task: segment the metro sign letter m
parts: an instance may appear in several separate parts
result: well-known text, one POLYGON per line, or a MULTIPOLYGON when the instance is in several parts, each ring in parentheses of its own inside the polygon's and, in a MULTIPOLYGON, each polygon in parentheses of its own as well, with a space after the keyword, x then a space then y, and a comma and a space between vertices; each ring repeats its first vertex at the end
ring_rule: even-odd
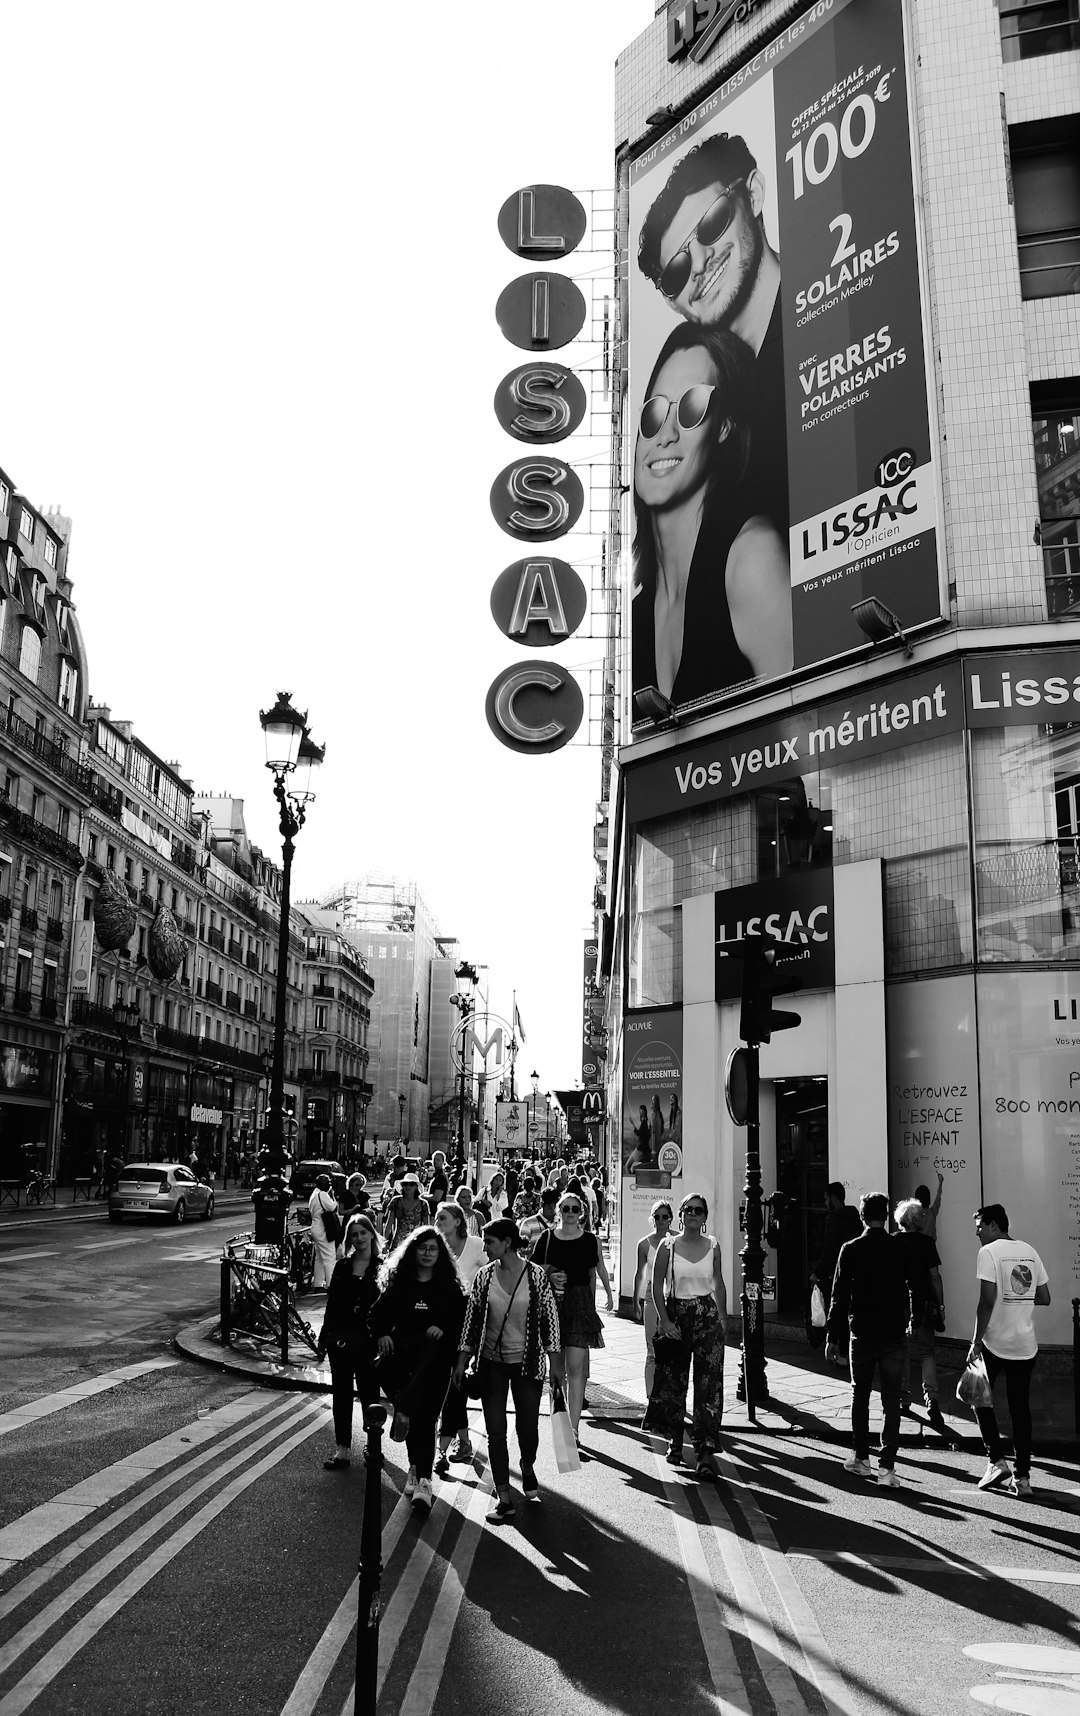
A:
POLYGON ((470 1051, 479 1055, 482 1063, 486 1069, 488 1056, 494 1046, 497 1051, 497 1065, 502 1063, 504 1037, 502 1027, 498 1025, 485 1041, 481 1042, 471 1022, 466 1029, 463 1044, 463 1058, 467 1061, 470 1051))

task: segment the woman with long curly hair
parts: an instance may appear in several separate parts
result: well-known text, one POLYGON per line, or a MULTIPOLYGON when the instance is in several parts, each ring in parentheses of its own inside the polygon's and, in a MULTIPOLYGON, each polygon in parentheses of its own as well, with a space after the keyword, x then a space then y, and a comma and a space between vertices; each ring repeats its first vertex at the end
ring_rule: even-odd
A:
POLYGON ((432 1504, 432 1481, 437 1423, 456 1356, 465 1313, 466 1295, 459 1271, 439 1230, 424 1224, 408 1236, 383 1265, 379 1274, 380 1295, 370 1315, 371 1332, 376 1342, 384 1391, 396 1407, 389 1437, 406 1443, 410 1464, 405 1490, 417 1512, 428 1513, 432 1504))

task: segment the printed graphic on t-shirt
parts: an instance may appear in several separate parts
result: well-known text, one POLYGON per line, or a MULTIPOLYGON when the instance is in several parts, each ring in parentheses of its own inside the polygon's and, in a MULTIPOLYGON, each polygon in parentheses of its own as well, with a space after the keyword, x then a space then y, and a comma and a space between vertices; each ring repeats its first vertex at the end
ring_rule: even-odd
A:
POLYGON ((1033 1270, 1030 1263, 1019 1261, 1012 1264, 1004 1286, 1003 1297, 1008 1300, 1023 1299, 1029 1298, 1033 1292, 1033 1270))

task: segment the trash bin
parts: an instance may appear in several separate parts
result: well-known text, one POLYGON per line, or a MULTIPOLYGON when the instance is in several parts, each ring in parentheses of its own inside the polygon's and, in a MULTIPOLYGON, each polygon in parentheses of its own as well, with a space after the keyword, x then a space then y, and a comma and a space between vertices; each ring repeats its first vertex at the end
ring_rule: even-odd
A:
POLYGON ((291 1199, 289 1191, 279 1177, 265 1174, 258 1180, 252 1193, 252 1201, 255 1212, 255 1243, 274 1244, 280 1248, 283 1244, 286 1218, 291 1199))

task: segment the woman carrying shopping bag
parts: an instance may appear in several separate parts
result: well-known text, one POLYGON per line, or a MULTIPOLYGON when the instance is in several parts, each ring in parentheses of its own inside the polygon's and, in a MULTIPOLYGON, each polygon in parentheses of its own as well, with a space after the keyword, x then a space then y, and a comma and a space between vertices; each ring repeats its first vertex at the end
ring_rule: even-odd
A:
POLYGON ((514 1401, 523 1493, 527 1502, 540 1502, 535 1466, 539 1440, 539 1409, 549 1359, 553 1378, 561 1382, 564 1372, 557 1307, 544 1269, 519 1257, 520 1234, 516 1222, 506 1217, 487 1223, 482 1240, 489 1263, 478 1271, 470 1294, 454 1375, 459 1386, 464 1382, 467 1363, 475 1359, 488 1439, 488 1452, 497 1499, 487 1518, 497 1524, 512 1518, 516 1509, 510 1485, 506 1411, 508 1392, 514 1401))
POLYGON ((714 1475, 713 1459, 719 1448, 723 1406, 723 1374, 727 1297, 718 1242, 704 1231, 709 1208, 702 1194, 689 1194, 678 1208, 683 1231, 658 1245, 653 1265, 652 1294, 658 1320, 654 1385, 641 1427, 662 1433, 668 1440, 667 1460, 674 1465, 682 1460, 687 1391, 692 1365, 694 1394, 691 1433, 698 1476, 714 1475))

